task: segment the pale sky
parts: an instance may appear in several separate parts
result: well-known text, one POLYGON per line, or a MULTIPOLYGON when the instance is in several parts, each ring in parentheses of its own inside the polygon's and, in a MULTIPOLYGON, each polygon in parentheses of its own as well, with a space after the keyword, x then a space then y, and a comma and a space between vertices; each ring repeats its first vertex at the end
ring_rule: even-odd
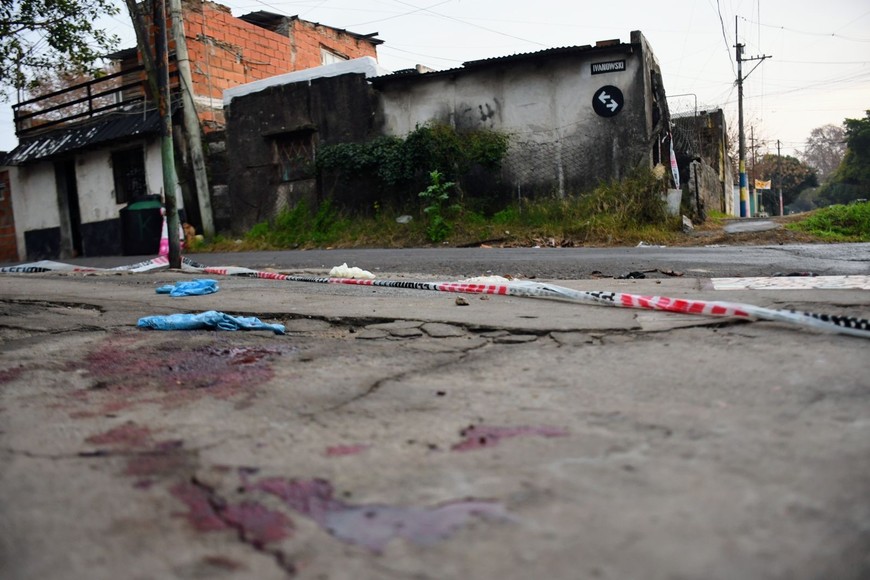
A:
MULTIPOLYGON (((614 39, 629 43, 631 30, 642 30, 660 63, 672 113, 707 109, 724 108, 729 125, 737 126, 737 105, 735 45, 735 16, 740 42, 745 44, 744 57, 771 55, 752 71, 758 61, 744 62, 744 102, 747 136, 751 126, 760 145, 775 153, 778 138, 786 155, 802 148, 812 129, 827 124, 840 125, 845 118, 863 118, 870 105, 870 4, 865 0, 618 0, 591 1, 565 0, 311 0, 300 1, 260 0, 228 0, 223 2, 236 16, 259 10, 290 15, 363 34, 377 32, 384 43, 378 47, 380 65, 391 70, 413 67, 417 62, 438 69, 455 68, 465 61, 542 50, 546 48, 592 44, 599 40, 614 39)), ((0 105, 0 150, 11 150, 16 144, 9 105, 0 105)), ((135 46, 135 38, 125 12, 106 20, 106 27, 123 38, 122 47, 135 46)))

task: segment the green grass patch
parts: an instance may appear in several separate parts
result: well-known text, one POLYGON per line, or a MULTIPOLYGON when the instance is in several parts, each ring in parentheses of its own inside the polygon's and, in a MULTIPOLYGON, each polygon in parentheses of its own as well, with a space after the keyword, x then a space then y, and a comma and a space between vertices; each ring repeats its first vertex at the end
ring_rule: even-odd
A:
POLYGON ((846 205, 835 205, 813 211, 806 219, 786 225, 788 228, 809 233, 827 241, 838 242, 870 242, 870 202, 848 204, 846 205))
POLYGON ((218 238, 198 247, 196 251, 244 251, 326 247, 378 247, 387 248, 420 247, 429 245, 470 246, 484 243, 523 246, 546 245, 567 246, 636 245, 641 241, 653 244, 669 244, 680 238, 681 218, 667 215, 665 202, 662 198, 663 184, 649 171, 640 171, 626 179, 603 184, 593 191, 577 195, 533 199, 507 205, 494 213, 472 208, 485 207, 468 194, 462 203, 451 203, 438 195, 420 196, 414 209, 389 207, 378 204, 373 215, 350 215, 327 202, 314 209, 304 202, 283 212, 271 221, 258 224, 238 240, 218 238), (446 226, 437 231, 433 230, 433 214, 441 216, 446 226), (413 217, 409 223, 397 223, 396 218, 404 213, 413 217))

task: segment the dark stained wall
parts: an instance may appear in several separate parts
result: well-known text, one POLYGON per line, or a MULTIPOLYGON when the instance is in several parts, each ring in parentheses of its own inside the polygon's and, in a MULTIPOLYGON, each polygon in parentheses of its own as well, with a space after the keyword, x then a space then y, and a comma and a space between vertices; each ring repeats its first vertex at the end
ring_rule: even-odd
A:
MULTIPOLYGON (((362 73, 339 76, 267 88, 262 91, 232 99, 227 111, 226 145, 227 149, 229 198, 233 220, 231 231, 243 231, 255 224, 275 217, 279 212, 304 200, 315 206, 321 197, 313 166, 317 147, 336 143, 366 141, 374 136, 374 119, 377 106, 374 93, 362 73)), ((349 189, 332 192, 340 200, 341 196, 354 194, 349 189)))

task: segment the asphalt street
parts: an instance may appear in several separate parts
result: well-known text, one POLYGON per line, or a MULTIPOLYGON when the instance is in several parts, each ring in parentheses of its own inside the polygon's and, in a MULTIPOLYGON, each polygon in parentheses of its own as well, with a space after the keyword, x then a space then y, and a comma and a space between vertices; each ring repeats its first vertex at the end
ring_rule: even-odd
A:
MULTIPOLYGON (((432 248, 395 250, 381 249, 356 249, 190 254, 190 258, 212 266, 234 265, 258 269, 329 269, 344 262, 375 272, 429 274, 437 276, 464 277, 493 274, 554 279, 584 279, 599 275, 616 277, 633 271, 658 270, 677 271, 694 278, 767 276, 779 273, 810 272, 819 275, 870 275, 870 243, 858 244, 692 247, 577 248, 432 248)), ((122 257, 88 258, 69 260, 73 264, 108 267, 138 262, 146 257, 122 257)))
MULTIPOLYGON (((142 274, 120 272, 0 274, 0 579, 86 579, 298 578, 307 579, 732 579, 858 579, 870 576, 870 392, 868 339, 823 332, 781 322, 748 321, 591 305, 549 299, 223 277, 215 294, 177 298, 155 293, 157 287, 203 275, 160 270, 142 274), (147 331, 136 326, 140 317, 209 310, 285 325, 287 332, 147 331)), ((494 273, 533 276, 575 289, 738 302, 764 307, 870 318, 866 245, 745 249, 499 250, 326 251, 195 256, 211 265, 243 265, 322 275, 343 261, 403 281, 494 273), (677 276, 660 272, 674 269, 757 275, 786 269, 851 276, 781 278, 725 288, 700 271, 677 276), (656 270, 643 279, 594 278, 640 269, 656 270)), ((104 266, 130 263, 130 258, 102 259, 104 266)))

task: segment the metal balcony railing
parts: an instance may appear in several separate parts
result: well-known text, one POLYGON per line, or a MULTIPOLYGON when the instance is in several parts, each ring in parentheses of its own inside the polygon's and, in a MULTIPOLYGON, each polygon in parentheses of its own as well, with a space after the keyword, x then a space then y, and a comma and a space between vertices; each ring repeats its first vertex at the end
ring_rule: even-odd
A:
MULTIPOLYGON (((16 135, 21 140, 65 126, 72 126, 112 112, 130 111, 136 105, 146 100, 144 67, 142 65, 112 74, 74 85, 12 105, 16 135)), ((170 74, 172 87, 177 86, 177 72, 173 69, 170 74)))

